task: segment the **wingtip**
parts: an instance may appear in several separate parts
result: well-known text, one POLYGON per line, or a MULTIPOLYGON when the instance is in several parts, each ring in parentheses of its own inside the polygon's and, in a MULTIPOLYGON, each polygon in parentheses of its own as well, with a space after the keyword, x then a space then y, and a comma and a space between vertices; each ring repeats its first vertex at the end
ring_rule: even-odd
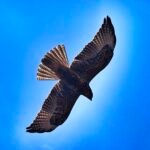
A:
POLYGON ((111 19, 108 15, 107 18, 107 23, 111 23, 111 19))
POLYGON ((43 130, 36 130, 34 129, 30 126, 26 128, 26 132, 31 133, 39 133, 50 132, 54 130, 55 129, 43 130))
POLYGON ((110 18, 108 14, 106 18, 109 19, 110 19, 110 18))
POLYGON ((30 133, 34 133, 34 131, 30 130, 26 130, 26 132, 30 133))
POLYGON ((26 127, 26 132, 30 133, 34 133, 33 132, 31 129, 27 129, 26 127))
POLYGON ((26 127, 26 132, 33 133, 35 132, 32 127, 32 123, 30 126, 26 127))
POLYGON ((27 129, 26 130, 30 129, 30 126, 29 126, 25 128, 27 129))
POLYGON ((30 133, 34 133, 38 131, 35 130, 30 126, 26 128, 26 132, 30 133))
POLYGON ((104 18, 104 22, 103 20, 104 24, 112 24, 111 19, 108 15, 104 18))
POLYGON ((26 127, 26 132, 30 132, 32 130, 31 126, 27 126, 29 127, 26 127))

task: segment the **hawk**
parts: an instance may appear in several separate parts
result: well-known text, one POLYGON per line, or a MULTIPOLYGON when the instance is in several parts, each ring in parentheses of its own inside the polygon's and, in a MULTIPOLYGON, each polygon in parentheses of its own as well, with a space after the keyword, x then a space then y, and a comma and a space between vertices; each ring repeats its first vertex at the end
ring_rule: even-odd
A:
POLYGON ((71 65, 69 65, 64 45, 59 45, 48 52, 46 54, 42 60, 37 72, 37 80, 50 80, 52 79, 59 80, 56 85, 55 85, 46 99, 40 111, 35 119, 32 124, 28 127, 26 129, 27 132, 35 133, 36 132, 38 133, 49 132, 53 130, 60 125, 64 123, 64 122, 68 117, 75 103, 80 95, 84 95, 86 97, 90 100, 92 100, 93 94, 91 89, 89 85, 90 81, 103 69, 107 66, 111 59, 113 55, 113 51, 116 43, 116 38, 114 28, 112 23, 110 17, 107 16, 104 20, 102 25, 92 41, 88 43, 78 55, 74 59, 71 65))

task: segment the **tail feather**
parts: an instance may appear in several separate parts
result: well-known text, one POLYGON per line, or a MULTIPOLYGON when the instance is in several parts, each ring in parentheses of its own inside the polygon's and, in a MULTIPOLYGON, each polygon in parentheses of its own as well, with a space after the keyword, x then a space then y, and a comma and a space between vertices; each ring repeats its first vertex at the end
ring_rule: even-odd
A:
POLYGON ((42 64, 40 64, 38 70, 37 75, 37 79, 40 80, 48 80, 53 79, 58 80, 59 79, 55 73, 53 72, 47 67, 42 64))
POLYGON ((52 51, 58 56, 57 59, 58 57, 60 62, 61 60, 64 65, 65 66, 69 66, 67 55, 65 49, 66 48, 62 45, 63 46, 58 45, 58 49, 56 48, 53 49, 56 51, 52 51))
POLYGON ((52 79, 58 80, 60 78, 57 75, 57 70, 62 66, 69 67, 69 65, 65 49, 64 45, 57 45, 59 46, 54 48, 49 52, 47 53, 41 61, 42 62, 39 66, 37 74, 37 79, 41 80, 45 80, 52 79))

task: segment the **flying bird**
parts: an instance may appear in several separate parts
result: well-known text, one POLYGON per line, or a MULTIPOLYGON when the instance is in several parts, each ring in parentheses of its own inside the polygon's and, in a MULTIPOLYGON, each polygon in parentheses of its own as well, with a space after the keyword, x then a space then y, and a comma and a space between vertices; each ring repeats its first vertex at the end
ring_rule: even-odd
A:
POLYGON ((75 103, 80 95, 84 95, 86 97, 90 100, 92 100, 93 94, 89 84, 93 77, 97 75, 100 71, 106 67, 112 58, 114 49, 116 42, 116 38, 114 28, 112 23, 110 17, 106 16, 101 27, 91 42, 88 43, 83 49, 74 59, 71 65, 69 65, 64 45, 59 45, 48 52, 46 54, 41 61, 37 73, 37 80, 50 80, 52 79, 59 80, 53 88, 48 96, 45 100, 40 111, 35 119, 32 124, 28 127, 26 129, 27 132, 35 133, 36 132, 38 133, 49 132, 53 130, 60 125, 64 123, 64 122, 68 117, 75 103))

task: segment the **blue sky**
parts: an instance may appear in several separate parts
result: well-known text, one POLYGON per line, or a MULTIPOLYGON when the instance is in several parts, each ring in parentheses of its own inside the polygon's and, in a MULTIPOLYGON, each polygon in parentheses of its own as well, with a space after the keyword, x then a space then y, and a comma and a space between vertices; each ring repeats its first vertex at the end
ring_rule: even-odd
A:
POLYGON ((141 1, 127 0, 122 1, 116 0, 94 0, 90 1, 86 0, 74 0, 58 1, 54 0, 48 1, 45 0, 41 1, 21 1, 17 0, 11 1, 6 0, 5 2, 0 1, 0 43, 1 47, 0 72, 0 96, 1 100, 0 117, 0 146, 2 149, 27 150, 73 150, 77 149, 110 150, 149 150, 150 148, 150 89, 150 70, 149 53, 150 17, 149 2, 145 0, 141 1), (65 44, 70 64, 73 59, 93 37, 103 22, 103 18, 108 15, 111 17, 116 32, 117 40, 114 57, 108 67, 95 77, 91 83, 94 95, 92 103, 82 96, 79 98, 66 122, 51 133, 39 134, 34 134, 26 133, 25 129, 32 121, 41 107, 44 100, 56 82, 54 81, 36 81, 36 71, 41 59, 46 52, 58 44, 65 44))

